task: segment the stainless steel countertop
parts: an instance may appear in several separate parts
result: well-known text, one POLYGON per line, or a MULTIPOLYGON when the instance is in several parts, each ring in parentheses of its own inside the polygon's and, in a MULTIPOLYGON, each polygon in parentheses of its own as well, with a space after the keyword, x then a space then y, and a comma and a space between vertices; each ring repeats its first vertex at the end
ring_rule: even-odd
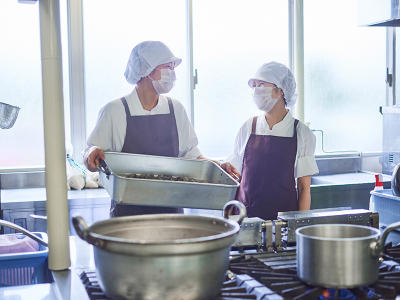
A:
MULTIPOLYGON (((20 202, 29 201, 46 201, 46 188, 21 188, 19 189, 0 189, 1 197, 1 202, 4 203, 20 202)), ((93 189, 71 190, 68 191, 68 199, 76 199, 99 198, 109 198, 109 194, 107 192, 104 188, 97 188, 93 189)))

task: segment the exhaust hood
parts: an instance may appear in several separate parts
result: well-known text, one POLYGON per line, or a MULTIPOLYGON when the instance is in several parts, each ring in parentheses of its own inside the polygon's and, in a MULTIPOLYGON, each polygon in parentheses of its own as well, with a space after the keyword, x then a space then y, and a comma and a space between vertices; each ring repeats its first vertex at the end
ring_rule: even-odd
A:
POLYGON ((357 0, 358 26, 371 26, 394 27, 400 27, 400 21, 399 0, 357 0))

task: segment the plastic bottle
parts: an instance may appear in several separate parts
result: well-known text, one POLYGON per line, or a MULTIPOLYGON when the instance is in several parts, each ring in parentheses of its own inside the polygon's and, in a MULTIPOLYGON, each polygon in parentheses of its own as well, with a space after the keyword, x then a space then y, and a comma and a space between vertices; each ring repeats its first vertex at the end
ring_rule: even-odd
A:
MULTIPOLYGON (((375 185, 374 190, 383 190, 383 179, 382 174, 376 174, 375 177, 375 185)), ((369 205, 369 210, 373 212, 375 212, 375 205, 373 195, 371 195, 369 205)))

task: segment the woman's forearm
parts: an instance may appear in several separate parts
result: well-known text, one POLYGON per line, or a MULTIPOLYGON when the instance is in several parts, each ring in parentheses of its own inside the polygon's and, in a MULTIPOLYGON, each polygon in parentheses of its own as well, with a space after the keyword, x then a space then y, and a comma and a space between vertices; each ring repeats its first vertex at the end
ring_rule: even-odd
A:
POLYGON ((298 200, 299 206, 299 210, 309 210, 311 205, 311 196, 310 192, 311 176, 305 176, 297 179, 298 200))

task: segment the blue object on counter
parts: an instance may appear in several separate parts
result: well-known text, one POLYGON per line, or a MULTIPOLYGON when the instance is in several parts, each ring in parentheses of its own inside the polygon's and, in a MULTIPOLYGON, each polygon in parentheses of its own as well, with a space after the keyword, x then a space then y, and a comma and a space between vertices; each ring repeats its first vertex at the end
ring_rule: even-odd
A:
MULTIPOLYGON (((47 266, 48 248, 40 244, 39 245, 39 251, 35 252, 31 252, 6 254, 0 254, 0 287, 27 285, 42 283, 49 283, 53 281, 47 266)), ((33 233, 47 242, 48 242, 47 234, 43 232, 35 232, 33 233)), ((19 236, 23 234, 15 234, 19 236)))
POLYGON ((375 211, 379 213, 379 220, 380 224, 384 225, 388 225, 395 222, 400 221, 400 197, 393 195, 392 189, 386 189, 382 190, 372 190, 370 193, 374 202, 375 207, 375 211))

